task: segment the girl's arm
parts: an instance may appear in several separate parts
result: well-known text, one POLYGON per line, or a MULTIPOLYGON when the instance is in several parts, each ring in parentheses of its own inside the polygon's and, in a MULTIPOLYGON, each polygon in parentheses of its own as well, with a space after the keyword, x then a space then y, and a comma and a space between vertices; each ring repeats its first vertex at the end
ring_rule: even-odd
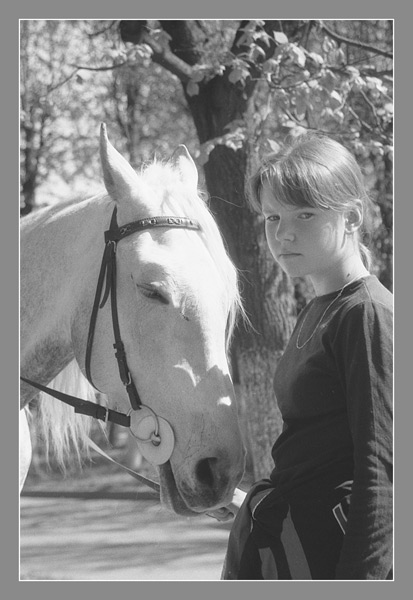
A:
POLYGON ((392 524, 393 514, 392 491, 392 312, 388 305, 365 303, 352 308, 341 325, 336 338, 337 361, 346 391, 348 417, 354 448, 354 477, 348 518, 342 550, 336 573, 336 579, 386 579, 392 567, 392 524))

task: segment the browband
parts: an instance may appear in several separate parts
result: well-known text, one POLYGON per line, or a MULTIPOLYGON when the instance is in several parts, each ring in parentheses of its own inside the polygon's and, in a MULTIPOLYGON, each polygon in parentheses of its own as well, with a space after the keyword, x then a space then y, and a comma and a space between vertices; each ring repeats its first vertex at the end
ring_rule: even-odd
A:
MULTIPOLYGON (((201 229, 200 225, 197 221, 187 217, 165 216, 155 217, 146 218, 126 224, 120 227, 115 224, 111 223, 111 228, 105 232, 105 242, 113 241, 117 242, 127 236, 138 231, 159 227, 176 228, 181 228, 197 230, 201 229)), ((116 207, 114 212, 116 220, 116 207)))

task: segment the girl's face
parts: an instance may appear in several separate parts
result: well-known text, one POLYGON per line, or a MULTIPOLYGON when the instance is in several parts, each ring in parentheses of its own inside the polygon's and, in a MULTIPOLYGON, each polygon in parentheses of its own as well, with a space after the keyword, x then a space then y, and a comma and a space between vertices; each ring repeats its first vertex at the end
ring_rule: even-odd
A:
POLYGON ((287 206, 278 202, 274 196, 269 184, 265 183, 261 192, 261 199, 262 211, 265 218, 265 227, 267 243, 274 258, 280 265, 284 271, 292 277, 300 277, 309 276, 314 284, 318 283, 333 282, 339 272, 344 270, 349 259, 354 253, 354 248, 350 246, 346 232, 346 214, 331 210, 322 210, 318 208, 287 206))

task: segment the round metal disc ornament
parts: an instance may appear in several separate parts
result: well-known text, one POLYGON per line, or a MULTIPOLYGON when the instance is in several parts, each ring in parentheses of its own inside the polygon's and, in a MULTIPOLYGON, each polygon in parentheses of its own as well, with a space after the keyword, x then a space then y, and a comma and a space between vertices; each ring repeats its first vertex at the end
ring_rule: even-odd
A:
POLYGON ((130 420, 130 431, 132 436, 136 439, 140 452, 145 459, 152 464, 156 465, 160 465, 168 461, 172 454, 174 447, 174 434, 171 425, 164 419, 158 416, 148 407, 144 405, 140 409, 129 412, 130 420))

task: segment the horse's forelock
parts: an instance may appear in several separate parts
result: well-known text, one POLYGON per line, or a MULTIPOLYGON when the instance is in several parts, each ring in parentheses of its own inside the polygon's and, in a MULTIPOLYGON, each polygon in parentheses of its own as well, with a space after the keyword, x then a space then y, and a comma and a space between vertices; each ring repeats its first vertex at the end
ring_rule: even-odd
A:
POLYGON ((240 313, 245 320, 246 315, 242 305, 238 284, 238 278, 236 269, 226 249, 218 226, 208 206, 208 195, 202 190, 193 188, 182 180, 171 162, 166 164, 156 160, 141 170, 141 175, 149 185, 168 192, 164 197, 166 206, 177 214, 196 219, 201 225, 201 234, 206 247, 213 259, 221 276, 224 290, 228 299, 229 315, 227 333, 227 346, 228 348, 238 315, 240 313))

